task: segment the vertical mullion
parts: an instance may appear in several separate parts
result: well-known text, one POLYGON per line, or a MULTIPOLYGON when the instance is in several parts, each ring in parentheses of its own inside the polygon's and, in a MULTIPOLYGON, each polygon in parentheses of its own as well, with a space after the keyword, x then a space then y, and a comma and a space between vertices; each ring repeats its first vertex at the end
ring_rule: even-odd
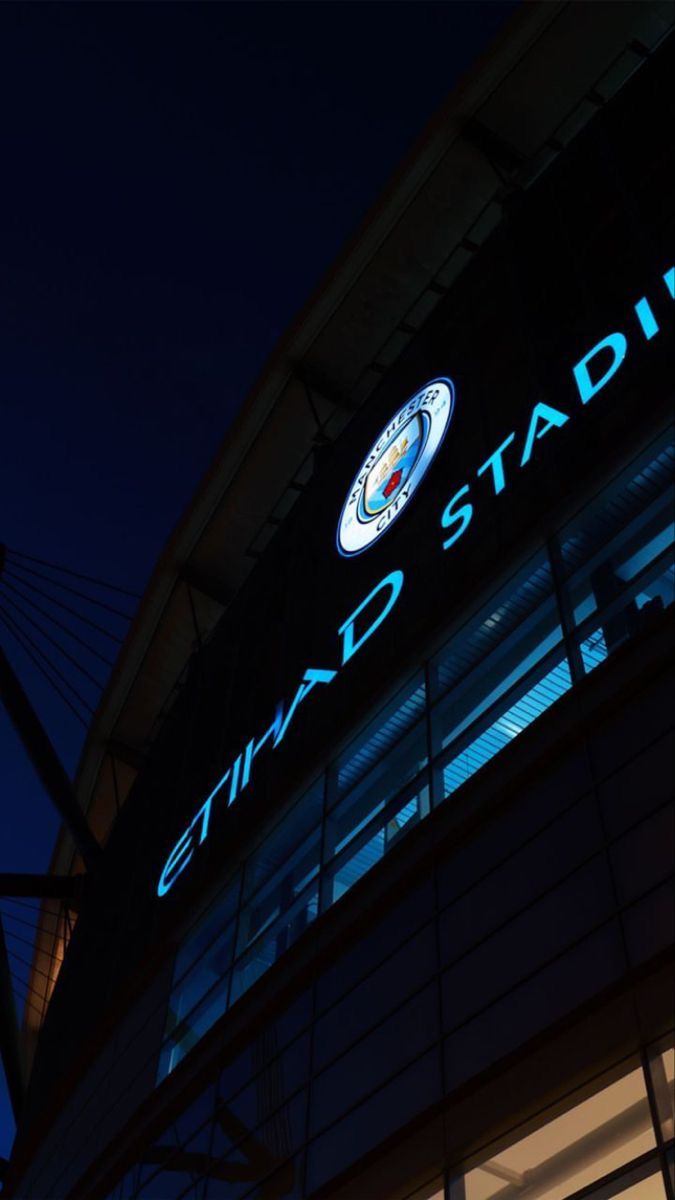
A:
POLYGON ((668 1165, 667 1155, 664 1143, 661 1124, 661 1115, 658 1108, 650 1064, 648 1048, 643 1046, 640 1051, 641 1064, 644 1076, 650 1112, 656 1140, 659 1163, 664 1183, 665 1193, 669 1200, 675 1200, 668 1165))
POLYGON ((566 579, 558 535, 553 535, 547 539, 546 548, 551 571, 554 593, 561 625, 564 646, 568 660, 573 687, 585 676, 581 651, 574 633, 574 615, 566 579))

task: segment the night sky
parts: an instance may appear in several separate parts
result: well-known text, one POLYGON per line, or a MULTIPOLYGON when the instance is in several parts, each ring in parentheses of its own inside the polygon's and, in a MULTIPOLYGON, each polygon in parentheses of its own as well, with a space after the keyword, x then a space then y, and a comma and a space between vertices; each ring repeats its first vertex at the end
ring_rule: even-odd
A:
MULTIPOLYGON (((515 8, 512 2, 469 3, 351 3, 40 5, 0 5, 0 396, 3 450, 0 477, 0 541, 14 550, 67 566, 140 594, 161 550, 267 356, 449 90, 515 8)), ((0 707, 1 871, 47 870, 59 823, 0 707)), ((75 770, 84 730, 1 625, 1 640, 71 774, 75 770)), ((0 1155, 8 1155, 14 1130, 0 1076, 0 1155)), ((2 911, 33 920, 33 914, 2 901, 2 911)))

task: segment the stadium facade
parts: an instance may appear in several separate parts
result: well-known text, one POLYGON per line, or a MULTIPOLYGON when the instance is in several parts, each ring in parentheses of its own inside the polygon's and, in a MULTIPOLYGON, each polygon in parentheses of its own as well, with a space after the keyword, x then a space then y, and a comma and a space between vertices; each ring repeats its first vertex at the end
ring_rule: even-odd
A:
MULTIPOLYGON (((77 782, 80 803, 105 851, 85 880, 72 929, 56 901, 46 901, 32 984, 44 1005, 26 1012, 31 1081, 3 1194, 18 1197, 348 1200, 673 1199, 673 612, 672 329, 675 283, 672 111, 675 47, 666 3, 524 5, 453 95, 270 361, 158 565, 87 741, 77 782)), ((66 829, 53 857, 56 874, 83 870, 66 829)))

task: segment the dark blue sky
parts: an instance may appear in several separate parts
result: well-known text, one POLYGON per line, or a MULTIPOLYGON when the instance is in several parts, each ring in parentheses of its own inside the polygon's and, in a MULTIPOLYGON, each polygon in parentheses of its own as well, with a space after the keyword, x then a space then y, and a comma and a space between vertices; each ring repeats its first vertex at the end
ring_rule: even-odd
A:
MULTIPOLYGON (((142 592, 153 565, 265 358, 454 83, 515 7, 515 3, 380 3, 0 5, 0 405, 3 455, 0 476, 1 543, 142 592)), ((0 708, 1 870, 46 870, 58 822, 0 708)), ((83 731, 1 627, 0 637, 70 772, 76 767, 83 731)), ((0 1155, 8 1153, 13 1131, 7 1101, 0 1096, 0 1155)))

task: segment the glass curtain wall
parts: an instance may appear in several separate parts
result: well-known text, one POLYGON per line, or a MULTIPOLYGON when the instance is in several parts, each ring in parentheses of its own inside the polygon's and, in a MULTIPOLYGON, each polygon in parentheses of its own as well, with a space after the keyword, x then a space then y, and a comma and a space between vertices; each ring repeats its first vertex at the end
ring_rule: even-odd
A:
POLYGON ((510 1200, 526 1195, 534 1200, 586 1200, 669 1200, 673 1144, 673 1083, 675 1056, 671 1039, 668 1043, 650 1048, 640 1064, 627 1071, 624 1066, 594 1086, 592 1094, 570 1098, 563 1111, 524 1136, 514 1138, 488 1152, 482 1161, 450 1182, 447 1200, 510 1200))
POLYGON ((164 1078, 211 1025, 290 947, 318 915, 340 899, 433 809, 453 798, 459 790, 565 694, 625 646, 658 628, 664 612, 675 602, 673 448, 671 436, 664 436, 527 562, 508 583, 454 633, 444 648, 374 717, 323 775, 267 835, 184 942, 176 961, 159 1077, 164 1078))
MULTIPOLYGON (((675 1051, 672 1034, 593 1080, 476 1155, 467 1169, 454 1167, 446 1179, 436 1174, 406 1196, 406 1200, 593 1200, 673 1200, 675 1181, 673 1177, 675 1051)), ((225 1068, 218 1086, 212 1084, 183 1111, 117 1184, 106 1200, 233 1200, 259 1200, 299 1194, 296 1186, 300 1173, 277 1123, 273 1154, 251 1135, 251 1124, 281 1103, 282 1094, 270 1089, 268 1075, 275 1066, 271 1061, 262 1075, 247 1083, 223 1111, 221 1093, 231 1095, 231 1068, 225 1068)), ((277 1074, 294 1076, 292 1065, 300 1056, 296 1044, 279 1052, 277 1074)))

